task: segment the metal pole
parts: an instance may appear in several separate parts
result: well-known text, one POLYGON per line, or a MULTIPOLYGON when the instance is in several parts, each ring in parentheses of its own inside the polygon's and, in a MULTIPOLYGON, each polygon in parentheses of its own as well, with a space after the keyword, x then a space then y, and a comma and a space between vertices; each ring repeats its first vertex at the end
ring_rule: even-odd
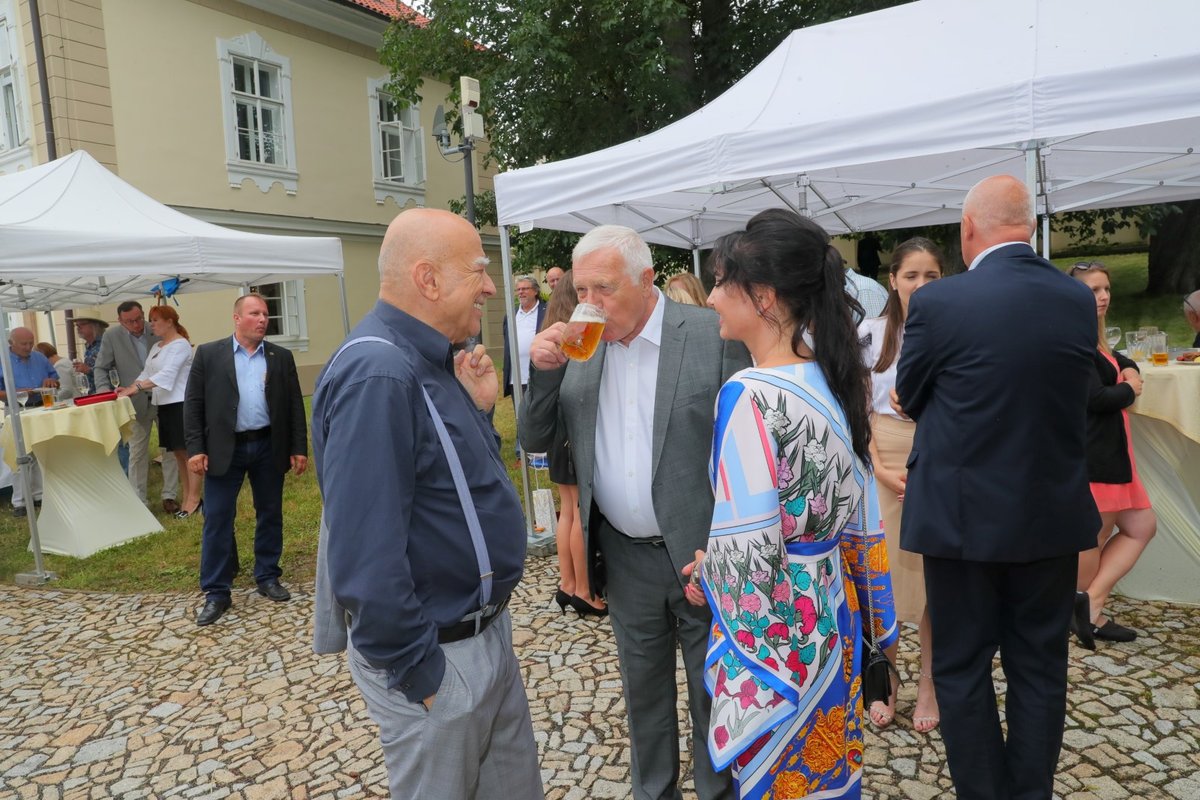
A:
POLYGON ((1050 218, 1048 213, 1044 213, 1042 219, 1042 244, 1043 256, 1046 260, 1050 260, 1050 218))
POLYGON ((52 161, 57 159, 56 137, 50 99, 39 7, 38 0, 29 0, 29 7, 36 65, 39 84, 39 91, 43 120, 46 133, 46 141, 48 160, 52 161))
MULTIPOLYGON (((1027 188, 1034 201, 1034 207, 1035 221, 1037 210, 1036 206, 1037 190, 1037 150, 1034 148, 1025 151, 1026 173, 1025 180, 1027 188)), ((1033 245, 1036 253, 1037 247, 1037 226, 1035 225, 1031 245, 1033 245)))
MULTIPOLYGON (((14 445, 17 454, 18 474, 17 479, 21 481, 27 504, 27 521, 30 531, 30 546, 34 556, 34 572, 16 574, 15 581, 18 585, 29 586, 41 585, 56 578, 55 574, 45 571, 37 524, 37 515, 30 477, 33 461, 32 455, 27 452, 21 424, 19 404, 15 400, 16 388, 10 353, 6 346, 0 365, 7 393, 8 423, 12 428, 14 445)), ((7 345, 9 335, 7 313, 0 307, 0 336, 7 345)))
POLYGON ((699 248, 692 248, 693 264, 693 272, 697 278, 701 278, 701 261, 699 248))
POLYGON ((342 318, 344 330, 344 334, 348 335, 350 331, 350 322, 349 318, 345 283, 344 272, 338 272, 337 276, 339 287, 342 318))
MULTIPOLYGON (((510 299, 514 295, 510 245, 506 226, 501 225, 499 229, 503 274, 505 291, 504 295, 505 311, 509 334, 510 362, 518 372, 512 381, 515 413, 515 418, 519 429, 520 408, 523 401, 523 392, 519 378, 519 353, 513 305, 510 299)), ((552 538, 548 534, 540 537, 536 536, 533 527, 533 508, 527 460, 522 456, 520 469, 522 489, 526 512, 525 516, 528 544, 530 548, 539 547, 552 538)))
POLYGON ((468 220, 472 225, 476 225, 476 219, 473 189, 473 140, 467 136, 459 148, 464 157, 464 168, 466 199, 466 215, 468 220))

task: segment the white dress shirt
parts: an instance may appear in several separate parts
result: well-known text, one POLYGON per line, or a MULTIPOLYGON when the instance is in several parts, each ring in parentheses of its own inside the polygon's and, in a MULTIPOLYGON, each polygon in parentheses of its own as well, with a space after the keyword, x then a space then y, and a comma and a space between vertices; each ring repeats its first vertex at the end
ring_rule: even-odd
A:
POLYGON ((653 425, 664 303, 661 293, 655 288, 655 308, 640 334, 627 346, 612 341, 607 344, 600 387, 595 446, 593 496, 601 511, 613 526, 630 537, 643 538, 661 536, 652 501, 653 425))
MULTIPOLYGON (((895 387, 899 352, 897 349, 897 357, 885 371, 880 373, 874 371, 874 367, 881 353, 886 325, 886 317, 878 317, 864 320, 858 327, 858 334, 861 341, 870 336, 870 340, 862 344, 862 354, 864 363, 870 371, 871 387, 871 407, 874 414, 902 419, 892 408, 890 402, 890 391, 895 387)), ((903 325, 898 331, 901 345, 903 341, 903 325)))
POLYGON ((1031 251, 1033 248, 1028 241, 1018 240, 1019 241, 1003 242, 992 246, 979 253, 969 266, 968 271, 975 269, 981 262, 984 258, 998 248, 1005 247, 1014 244, 1025 244, 1031 251))
POLYGON ((530 360, 530 352, 532 340, 537 335, 537 320, 539 304, 535 303, 528 312, 518 306, 515 313, 515 325, 517 336, 520 382, 522 386, 526 386, 529 380, 530 360))

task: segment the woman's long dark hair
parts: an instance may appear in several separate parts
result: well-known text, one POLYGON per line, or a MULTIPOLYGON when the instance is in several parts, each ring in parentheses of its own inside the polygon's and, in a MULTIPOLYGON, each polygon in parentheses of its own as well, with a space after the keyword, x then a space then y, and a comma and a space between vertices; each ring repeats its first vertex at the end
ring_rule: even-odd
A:
POLYGON ((573 284, 573 270, 567 270, 560 279, 552 292, 548 302, 542 329, 543 330, 558 322, 568 322, 575 308, 578 304, 578 296, 573 284))
POLYGON ((946 273, 943 253, 937 245, 929 239, 917 236, 909 239, 899 245, 893 250, 889 271, 890 278, 888 298, 883 314, 886 319, 880 355, 872 370, 877 373, 886 372, 899 356, 900 342, 900 335, 905 322, 905 313, 897 290, 892 285, 905 259, 910 255, 917 252, 926 252, 935 259, 942 274, 946 273))
POLYGON ((852 312, 862 310, 856 299, 846 292, 844 261, 823 229, 810 220, 786 209, 768 209, 752 217, 744 230, 718 239, 708 261, 721 283, 736 286, 753 299, 753 286, 771 287, 775 292, 777 303, 785 312, 781 320, 766 312, 763 317, 782 330, 791 327, 791 350, 798 355, 805 330, 812 334, 814 356, 848 421, 854 453, 866 464, 870 465, 869 374, 863 363, 852 312))

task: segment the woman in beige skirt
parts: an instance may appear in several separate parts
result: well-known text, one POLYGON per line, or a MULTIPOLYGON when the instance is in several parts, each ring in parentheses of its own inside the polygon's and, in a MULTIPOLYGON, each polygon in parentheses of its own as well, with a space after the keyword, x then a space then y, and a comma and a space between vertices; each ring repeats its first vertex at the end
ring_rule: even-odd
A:
MULTIPOLYGON (((900 550, 901 504, 903 500, 907 459, 912 447, 916 423, 899 417, 890 405, 890 394, 895 385, 896 373, 910 297, 922 285, 943 276, 943 256, 934 243, 922 237, 916 237, 899 244, 893 252, 889 274, 889 297, 882 316, 862 321, 858 331, 863 343, 863 359, 871 370, 872 386, 872 438, 870 447, 892 574, 897 620, 919 623, 920 651, 919 681, 912 726, 919 732, 929 732, 938 726, 940 719, 932 678, 932 645, 925 595, 922 556, 900 550)), ((868 711, 876 727, 886 727, 895 716, 895 692, 894 688, 889 703, 875 702, 868 711)), ((895 663, 896 652, 894 646, 888 654, 895 663)))

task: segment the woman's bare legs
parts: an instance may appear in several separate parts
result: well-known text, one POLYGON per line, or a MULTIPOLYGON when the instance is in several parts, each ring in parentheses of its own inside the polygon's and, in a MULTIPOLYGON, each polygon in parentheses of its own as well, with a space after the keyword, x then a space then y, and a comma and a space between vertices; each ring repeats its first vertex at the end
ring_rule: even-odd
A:
POLYGON ((189 515, 195 512, 199 506, 200 500, 202 478, 188 469, 187 464, 188 458, 186 450, 172 451, 177 461, 181 484, 181 488, 184 493, 183 501, 180 505, 181 511, 186 511, 189 515))
POLYGON ((1105 523, 1099 536, 1103 537, 1111 530, 1114 520, 1118 531, 1100 544, 1097 569, 1086 589, 1089 595, 1091 620, 1098 627, 1104 625, 1103 609, 1115 584, 1130 571, 1156 532, 1157 521, 1153 509, 1129 509, 1113 514, 1105 514, 1101 516, 1105 523))
POLYGON ((595 608, 605 608, 606 604, 600 597, 593 598, 588 573, 588 561, 585 549, 582 529, 581 512, 577 507, 578 501, 578 487, 561 487, 570 490, 571 502, 576 505, 576 511, 573 517, 570 532, 570 542, 571 560, 574 571, 574 595, 595 608))
POLYGON ((578 490, 576 486, 556 485, 559 491, 560 508, 555 535, 560 574, 559 588, 568 595, 575 594, 575 569, 573 565, 573 554, 571 546, 572 527, 578 523, 578 490))
POLYGON ((914 729, 922 733, 928 733, 940 724, 940 715, 932 675, 932 635, 928 609, 927 606, 923 612, 919 627, 920 655, 919 678, 916 704, 913 714, 914 729))

